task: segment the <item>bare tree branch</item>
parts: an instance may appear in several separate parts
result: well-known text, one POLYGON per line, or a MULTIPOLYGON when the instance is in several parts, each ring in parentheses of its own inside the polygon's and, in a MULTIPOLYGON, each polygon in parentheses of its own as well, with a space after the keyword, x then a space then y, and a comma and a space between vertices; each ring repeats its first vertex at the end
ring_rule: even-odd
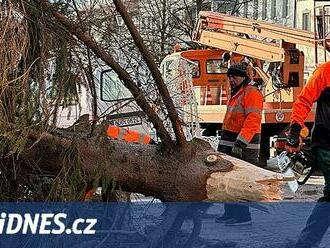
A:
POLYGON ((109 54, 92 39, 92 37, 82 30, 82 28, 71 21, 65 16, 58 12, 53 9, 52 5, 46 0, 40 0, 41 4, 46 10, 50 11, 57 21, 61 23, 69 32, 75 36, 89 48, 93 51, 95 55, 101 59, 115 71, 124 84, 129 90, 131 92, 140 108, 145 112, 149 119, 153 124, 156 130, 165 146, 172 147, 173 143, 169 134, 165 128, 161 120, 153 109, 147 101, 142 91, 136 84, 129 75, 119 64, 115 62, 111 55, 109 54))
POLYGON ((177 141, 180 146, 185 146, 187 143, 181 124, 179 117, 175 108, 175 106, 166 86, 164 82, 161 74, 151 54, 145 45, 141 36, 137 30, 124 5, 120 0, 114 0, 114 2, 116 9, 122 17, 132 36, 135 43, 139 49, 151 72, 156 84, 160 94, 161 94, 164 103, 168 112, 170 121, 171 121, 172 125, 177 141))

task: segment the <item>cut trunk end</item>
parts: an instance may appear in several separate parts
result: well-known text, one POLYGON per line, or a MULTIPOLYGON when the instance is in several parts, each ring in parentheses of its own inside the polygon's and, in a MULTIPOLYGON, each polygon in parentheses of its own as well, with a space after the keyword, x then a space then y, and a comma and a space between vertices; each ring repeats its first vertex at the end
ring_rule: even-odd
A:
POLYGON ((237 201, 241 202, 252 201, 260 201, 267 202, 271 201, 282 200, 282 196, 281 185, 287 180, 281 174, 269 171, 255 166, 249 163, 232 157, 227 155, 221 155, 226 160, 231 161, 234 165, 232 170, 228 172, 216 172, 211 174, 207 181, 206 190, 207 188, 207 200, 212 201, 229 202, 233 202, 237 201))

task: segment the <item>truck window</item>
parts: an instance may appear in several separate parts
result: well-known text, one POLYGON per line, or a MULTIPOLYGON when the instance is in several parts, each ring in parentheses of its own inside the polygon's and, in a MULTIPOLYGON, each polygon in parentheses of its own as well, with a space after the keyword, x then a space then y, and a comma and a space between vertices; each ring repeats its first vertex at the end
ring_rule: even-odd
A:
POLYGON ((175 64, 174 60, 169 60, 165 62, 163 69, 163 75, 166 80, 173 80, 175 72, 174 70, 175 68, 175 64))
POLYGON ((111 70, 106 70, 101 72, 101 79, 100 77, 101 83, 101 100, 104 101, 110 102, 115 101, 128 99, 133 98, 133 97, 129 90, 124 86, 123 82, 119 79, 117 75, 114 71, 110 69, 111 70))
POLYGON ((197 60, 192 60, 193 63, 190 63, 191 66, 192 78, 199 78, 200 76, 200 62, 197 60))
POLYGON ((206 63, 207 73, 210 74, 216 74, 227 73, 228 65, 228 63, 223 61, 222 59, 210 59, 212 60, 207 60, 206 63))

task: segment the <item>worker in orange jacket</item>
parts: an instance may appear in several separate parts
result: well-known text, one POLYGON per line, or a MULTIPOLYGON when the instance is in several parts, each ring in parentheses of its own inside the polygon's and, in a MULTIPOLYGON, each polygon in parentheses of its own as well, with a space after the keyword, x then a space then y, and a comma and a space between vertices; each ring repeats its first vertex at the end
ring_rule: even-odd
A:
POLYGON ((319 200, 307 222, 306 226, 302 232, 295 247, 304 248, 317 247, 330 224, 329 214, 330 210, 330 205, 325 203, 330 202, 330 62, 327 62, 318 67, 308 81, 294 104, 291 119, 291 124, 287 140, 286 150, 289 152, 299 152, 301 144, 300 132, 309 113, 314 103, 317 102, 315 121, 312 135, 311 150, 314 155, 315 159, 314 163, 323 173, 325 179, 324 196, 319 200))
MULTIPOLYGON (((248 77, 247 72, 248 63, 242 62, 230 66, 227 73, 228 78, 231 88, 231 97, 227 104, 227 109, 223 123, 221 137, 219 141, 218 151, 226 153, 256 165, 259 163, 259 159, 261 124, 261 117, 263 105, 263 97, 256 84, 248 77)), ((248 207, 234 204, 225 204, 225 213, 220 217, 215 220, 219 223, 225 222, 226 225, 236 225, 251 224, 251 216, 248 207)))

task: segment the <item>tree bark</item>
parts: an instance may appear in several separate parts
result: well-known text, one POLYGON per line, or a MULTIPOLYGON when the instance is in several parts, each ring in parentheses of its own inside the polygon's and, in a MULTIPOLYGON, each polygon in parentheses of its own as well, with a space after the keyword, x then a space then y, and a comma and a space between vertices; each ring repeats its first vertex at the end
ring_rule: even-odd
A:
MULTIPOLYGON (((74 140, 45 133, 40 136, 36 134, 30 135, 25 151, 19 157, 23 165, 33 165, 34 173, 36 171, 58 174, 63 166, 63 160, 71 147, 75 146, 81 158, 81 169, 89 180, 95 180, 94 175, 100 176, 117 181, 124 190, 153 196, 165 201, 200 201, 204 200, 215 201, 269 201, 281 199, 280 184, 283 179, 282 175, 259 168, 248 163, 213 151, 207 142, 195 139, 189 143, 193 148, 190 161, 183 160, 179 150, 169 156, 164 156, 157 145, 143 145, 112 140, 106 137, 85 139, 86 138, 75 138, 74 140)), ((32 167, 27 167, 28 170, 32 171, 32 167)))

